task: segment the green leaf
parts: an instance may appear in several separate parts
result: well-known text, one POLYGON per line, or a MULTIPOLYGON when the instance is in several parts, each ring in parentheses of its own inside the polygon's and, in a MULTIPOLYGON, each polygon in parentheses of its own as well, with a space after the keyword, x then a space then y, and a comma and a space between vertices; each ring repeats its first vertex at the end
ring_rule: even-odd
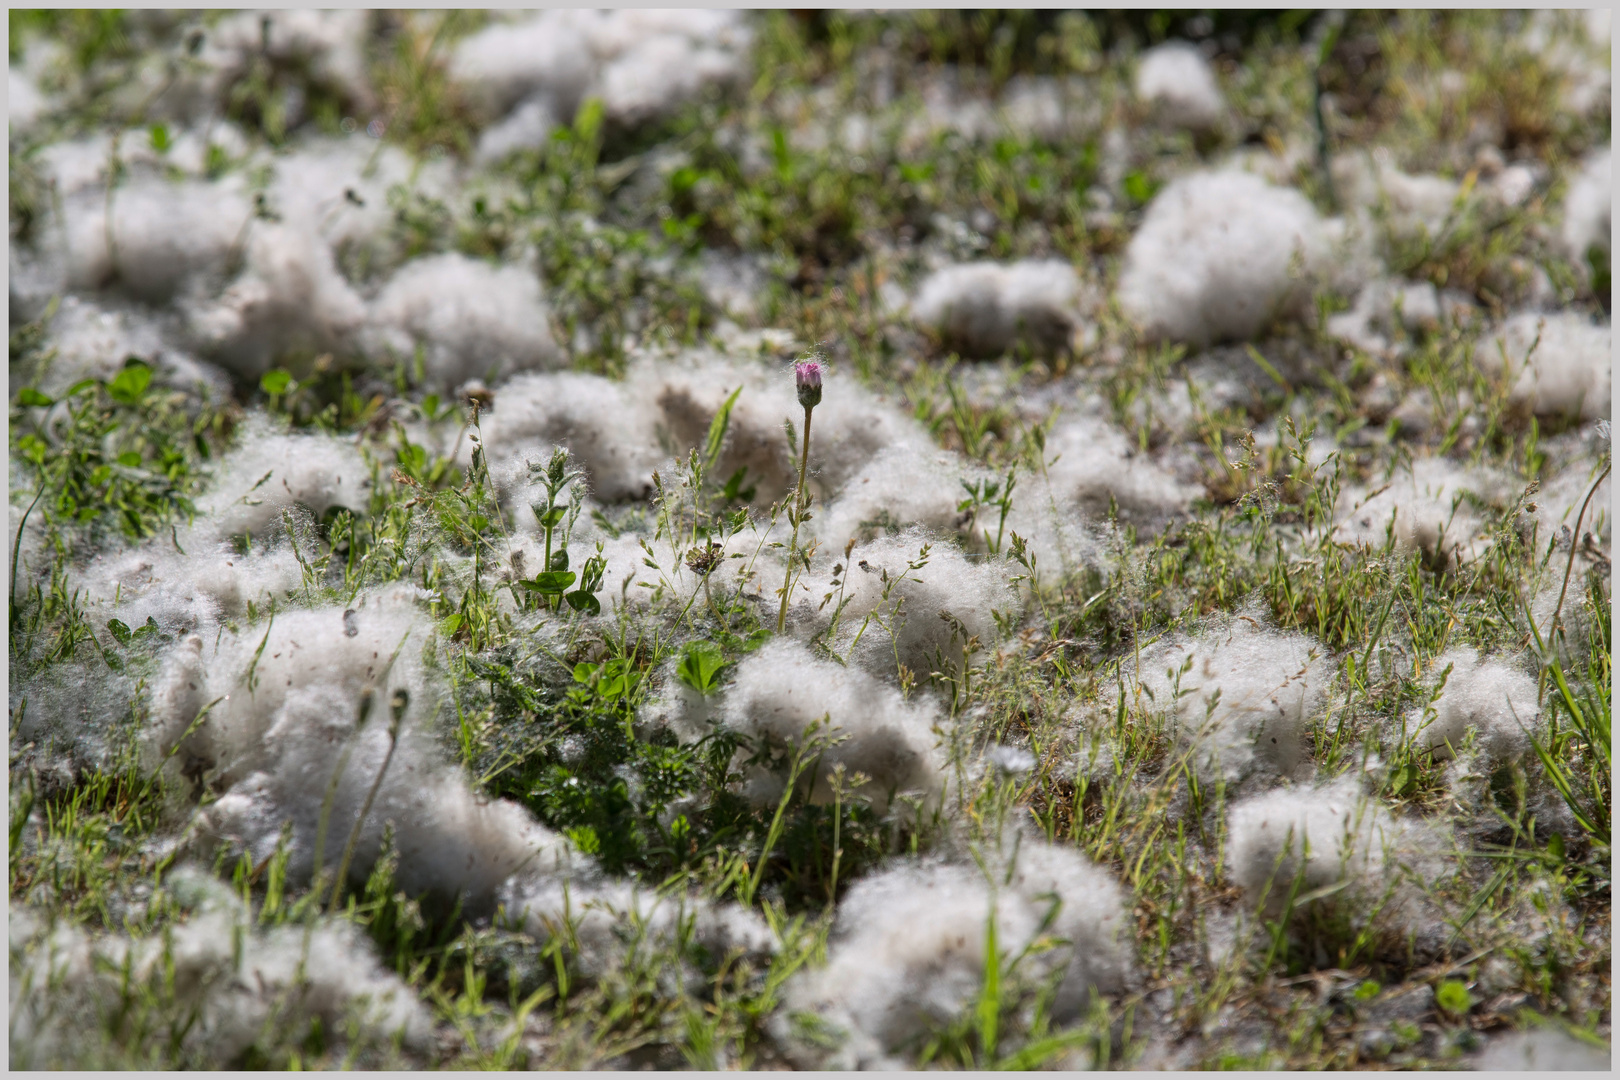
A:
POLYGON ((161 123, 155 123, 150 126, 149 131, 150 142, 153 149, 160 154, 166 153, 172 145, 172 141, 167 126, 161 123))
POLYGON ((601 129, 605 111, 603 103, 599 98, 591 97, 581 103, 577 111, 573 126, 575 136, 583 145, 594 142, 601 129))
POLYGON ((152 368, 143 361, 131 359, 124 368, 108 385, 108 393, 119 403, 133 406, 140 401, 150 383, 152 376, 152 368))
POLYGON ((592 593, 599 591, 602 585, 602 579, 605 572, 606 564, 605 560, 600 554, 601 546, 599 542, 598 547, 598 553, 587 558, 581 570, 580 587, 581 591, 592 593))
POLYGON ((705 444, 704 457, 706 468, 713 468, 719 458, 721 450, 729 425, 729 415, 742 390, 740 385, 726 400, 711 421, 705 444))
POLYGON ((530 590, 545 595, 561 595, 576 581, 576 575, 572 572, 551 571, 539 574, 534 579, 521 581, 521 585, 530 590))
POLYGON ((38 436, 31 433, 20 436, 17 442, 18 450, 25 459, 37 466, 42 465, 49 449, 45 441, 38 436))
POLYGON ((1457 980, 1447 980, 1440 983, 1435 992, 1436 1003, 1447 1013, 1460 1016, 1467 1013, 1472 1006, 1473 1000, 1465 984, 1457 980))
POLYGON ((1402 764, 1390 778, 1390 793, 1396 797, 1400 797, 1408 793, 1416 787, 1417 781, 1417 771, 1411 763, 1407 762, 1402 764))
POLYGON ((543 510, 537 505, 532 505, 531 508, 541 529, 555 529, 562 519, 565 513, 566 507, 553 507, 548 510, 543 510))
POLYGON ((41 407, 53 405, 56 400, 31 387, 25 387, 19 392, 15 404, 20 407, 41 407))
POLYGON ((1142 170, 1136 170, 1126 176, 1123 183, 1125 194, 1136 204, 1146 204, 1158 190, 1159 185, 1150 179, 1148 175, 1142 170))
POLYGON ((120 465, 129 468, 138 468, 141 464, 141 455, 135 451, 126 451, 118 456, 117 460, 120 465))
POLYGON ((132 635, 129 627, 120 620, 115 618, 109 620, 107 624, 108 631, 120 645, 128 645, 132 635))
POLYGON ((443 624, 445 632, 452 635, 459 629, 463 621, 463 615, 459 612, 455 612, 447 616, 443 624))
POLYGON ((999 1015, 1001 1010, 1000 957, 997 940, 996 911, 993 903, 987 917, 983 982, 976 1012, 981 1046, 986 1059, 994 1059, 998 1037, 999 1015))
POLYGON ((406 442, 396 450, 396 458, 401 470, 410 475, 420 475, 426 467, 427 455, 425 448, 413 443, 406 442))
POLYGON ((725 664, 724 652, 716 645, 705 640, 687 645, 677 665, 677 676, 683 683, 702 694, 708 695, 716 689, 716 677, 725 664))
POLYGON ((547 570, 555 572, 567 571, 569 567, 569 555, 565 548, 556 551, 552 553, 547 570))
POLYGON ((583 825, 567 830, 567 837, 583 852, 588 855, 593 855, 599 852, 601 847, 600 840, 594 828, 588 825, 583 825))
POLYGON ((597 598, 590 593, 581 590, 566 594, 565 599, 573 610, 586 612, 594 616, 600 614, 601 606, 597 598))
POLYGON ((1376 997, 1382 988, 1381 984, 1375 980, 1369 979, 1361 983, 1351 995, 1355 1001, 1364 1002, 1376 997))
POLYGON ((684 194, 692 189, 701 177, 703 173, 688 164, 679 168, 670 174, 669 181, 672 192, 678 195, 684 194))
POLYGON ((792 154, 784 130, 778 126, 773 126, 771 130, 773 154, 776 171, 779 179, 785 183, 791 182, 794 172, 794 166, 792 154))
POLYGON ((722 492, 722 498, 728 501, 751 502, 755 496, 757 488, 753 485, 742 487, 746 481, 747 466, 738 468, 727 481, 722 492))
POLYGON ((596 685, 597 694, 604 699, 611 701, 626 696, 632 684, 632 678, 628 661, 621 659, 615 659, 603 664, 596 685))
POLYGON ((280 368, 273 368, 262 376, 260 380, 260 387, 266 393, 273 396, 283 395, 296 386, 296 382, 288 371, 280 368))

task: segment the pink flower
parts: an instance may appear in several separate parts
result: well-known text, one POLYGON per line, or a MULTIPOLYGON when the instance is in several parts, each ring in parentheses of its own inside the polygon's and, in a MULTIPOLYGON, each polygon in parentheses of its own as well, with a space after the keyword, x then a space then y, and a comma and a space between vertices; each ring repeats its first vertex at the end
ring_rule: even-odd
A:
POLYGON ((802 406, 809 410, 820 403, 822 395, 822 371, 820 363, 814 360, 798 362, 795 366, 795 376, 798 399, 802 406))

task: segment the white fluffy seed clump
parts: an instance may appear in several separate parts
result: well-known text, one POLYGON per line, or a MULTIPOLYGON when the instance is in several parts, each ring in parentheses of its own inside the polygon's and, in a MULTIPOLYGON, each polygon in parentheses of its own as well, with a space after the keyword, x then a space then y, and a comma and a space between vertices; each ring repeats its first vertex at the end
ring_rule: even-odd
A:
POLYGON ((64 198, 62 224, 65 285, 71 289, 93 291, 113 284, 142 302, 159 305, 175 298, 200 279, 222 279, 252 219, 252 203, 241 181, 232 178, 216 183, 189 181, 174 183, 143 175, 118 188, 112 201, 103 190, 88 189, 64 198))
POLYGON ((107 305, 70 295, 64 296, 47 329, 47 349, 52 353, 48 367, 34 383, 46 394, 59 394, 83 378, 113 379, 131 356, 145 361, 152 367, 154 382, 195 393, 207 392, 216 401, 228 396, 228 385, 216 368, 199 361, 174 341, 168 326, 138 309, 107 305))
MULTIPOLYGON (((252 381, 289 352, 343 352, 378 343, 372 311, 350 281, 377 278, 397 261, 402 249, 389 195, 395 188, 441 195, 450 187, 450 166, 432 161, 419 167, 404 153, 360 137, 318 138, 290 153, 262 162, 271 180, 262 192, 249 187, 239 169, 214 182, 203 178, 210 145, 247 164, 249 153, 239 134, 227 126, 224 138, 211 128, 182 129, 168 155, 147 151, 144 131, 126 132, 130 177, 109 194, 105 172, 112 146, 105 136, 56 145, 45 164, 62 194, 33 251, 13 251, 13 301, 34 315, 48 297, 65 289, 89 292, 112 290, 149 305, 174 305, 173 336, 187 349, 252 381)), ((390 304, 376 313, 385 345, 424 336, 433 361, 479 349, 496 353, 492 366, 534 352, 533 336, 544 338, 539 351, 551 355, 544 319, 534 320, 538 283, 517 295, 506 279, 476 280, 470 286, 440 269, 436 305, 451 297, 456 316, 426 325, 398 313, 399 297, 415 285, 422 300, 419 272, 402 280, 390 304)))
POLYGON ((1462 189, 1457 181, 1431 174, 1409 174, 1399 169, 1387 149, 1379 148, 1373 151, 1353 151, 1336 156, 1331 165, 1336 190, 1343 202, 1361 212, 1374 215, 1386 233, 1398 237, 1438 234, 1454 212, 1462 189))
POLYGON ((224 18, 205 36, 199 59, 212 69, 206 79, 214 97, 246 73, 255 61, 265 56, 284 64, 302 64, 315 81, 334 87, 347 97, 351 105, 368 110, 375 101, 366 74, 366 40, 371 19, 370 12, 359 10, 318 10, 242 11, 224 18))
MULTIPOLYGON (((29 679, 16 679, 10 687, 9 704, 12 711, 12 736, 18 773, 33 770, 43 789, 71 790, 78 782, 77 777, 93 769, 115 769, 127 756, 131 707, 140 697, 136 679, 126 672, 112 672, 100 657, 88 662, 70 661, 50 665, 29 679)), ((101 625, 95 628, 107 640, 101 625)))
POLYGON ((245 268, 219 295, 203 298, 189 298, 181 305, 187 312, 188 332, 201 351, 244 379, 256 379, 290 351, 326 352, 344 349, 365 322, 365 304, 338 271, 330 247, 313 231, 279 223, 255 222, 243 241, 245 268))
MULTIPOLYGON (((559 372, 518 377, 496 391, 493 407, 481 422, 492 466, 519 452, 533 454, 537 444, 566 446, 586 469, 594 495, 606 502, 643 498, 652 492, 652 471, 671 455, 684 459, 690 449, 704 446, 713 418, 735 391, 742 390, 730 411, 726 437, 712 473, 723 480, 746 468, 744 487, 754 487, 758 504, 779 499, 797 485, 799 445, 788 441, 783 420, 802 426, 803 415, 789 378, 763 364, 740 362, 702 350, 672 358, 637 360, 622 382, 598 376, 559 372)), ((814 411, 810 482, 823 493, 836 491, 886 445, 926 445, 927 437, 915 420, 854 384, 843 384, 814 411)), ((470 457, 470 443, 461 452, 470 457)))
POLYGON ((1581 170, 1570 184, 1565 200, 1561 237, 1565 253, 1584 280, 1591 276, 1588 253, 1595 247, 1607 257, 1611 257, 1612 201, 1612 146, 1606 145, 1589 154, 1582 164, 1581 170))
POLYGON ((1138 64, 1135 80, 1136 99, 1149 105, 1165 122, 1198 131, 1208 131, 1218 126, 1225 111, 1225 102, 1208 61, 1198 47, 1186 41, 1173 40, 1143 52, 1138 64))
POLYGON ((848 539, 863 543, 917 526, 936 537, 957 537, 973 550, 1007 550, 1013 533, 1019 534, 1037 555, 1037 572, 1043 581, 1072 570, 1094 558, 1097 544, 1089 525, 1104 522, 1113 508, 1119 520, 1152 531, 1185 514, 1203 489, 1183 482, 1133 447, 1125 434, 1101 417, 1086 415, 1060 421, 1048 437, 1045 452, 1049 465, 1044 474, 1019 473, 1005 523, 996 504, 964 510, 965 483, 1006 481, 957 454, 924 443, 900 442, 881 451, 852 476, 825 508, 815 510, 808 526, 830 554, 839 554, 848 539))
POLYGON ((11 129, 21 131, 28 129, 37 119, 51 111, 51 102, 27 75, 13 66, 8 68, 8 89, 7 100, 8 118, 11 129))
MULTIPOLYGON (((741 906, 682 894, 664 895, 629 882, 589 873, 577 873, 569 878, 529 874, 517 876, 502 887, 498 900, 508 919, 542 943, 560 935, 577 947, 576 961, 586 977, 600 977, 614 966, 636 956, 669 949, 688 938, 717 966, 739 958, 766 965, 776 948, 776 939, 762 917, 741 906)), ((697 992, 705 983, 700 971, 682 964, 689 992, 697 992)))
POLYGON ((320 547, 313 519, 338 506, 364 517, 370 506, 371 468, 353 443, 323 434, 280 434, 260 415, 244 422, 239 446, 222 460, 210 490, 197 499, 199 520, 124 551, 96 553, 69 573, 91 623, 103 629, 114 619, 135 630, 152 620, 160 631, 173 634, 208 633, 222 620, 241 617, 250 603, 262 608, 302 588, 320 547), (244 535, 249 540, 245 549, 237 545, 244 535))
MULTIPOLYGON (((579 373, 562 372, 519 376, 499 388, 492 408, 480 417, 481 441, 492 464, 521 460, 546 461, 544 446, 564 445, 586 471, 592 492, 605 502, 644 498, 653 492, 652 473, 665 457, 650 434, 658 420, 655 412, 635 393, 631 384, 579 373)), ((469 461, 474 445, 469 441, 462 446, 461 455, 469 461)))
POLYGON ((1442 691, 1432 704, 1432 716, 1427 709, 1408 717, 1407 728, 1419 745, 1427 748, 1436 759, 1449 760, 1462 750, 1470 730, 1476 732, 1474 747, 1489 765, 1495 766, 1521 757, 1529 748, 1529 732, 1536 730, 1539 713, 1535 680, 1523 670, 1498 658, 1484 659, 1470 646, 1451 649, 1432 662, 1435 679, 1450 668, 1442 691))
POLYGON ((915 320, 938 336, 948 346, 976 359, 1001 355, 1021 342, 1037 351, 1049 353, 1072 349, 1079 322, 1080 281, 1071 264, 1058 260, 1027 260, 1008 264, 979 262, 957 265, 937 271, 924 281, 911 307, 915 320))
POLYGON ((432 627, 415 610, 413 589, 399 586, 352 609, 327 608, 282 614, 239 633, 223 630, 214 644, 192 637, 175 647, 153 698, 153 726, 144 739, 147 760, 184 776, 198 776, 223 794, 192 819, 186 846, 205 858, 221 844, 261 864, 285 844, 289 880, 306 883, 314 877, 317 849, 328 873, 337 867, 351 835, 356 837, 347 882, 361 884, 389 849, 397 860, 392 877, 408 895, 460 901, 470 917, 485 917, 502 904, 513 919, 544 939, 571 918, 587 973, 598 973, 636 948, 674 948, 680 943, 684 915, 697 917, 697 941, 719 957, 736 950, 753 957, 768 956, 775 940, 759 918, 725 905, 655 895, 605 878, 593 863, 511 801, 483 799, 460 769, 445 762, 432 728, 435 702, 422 657, 432 627), (629 911, 644 924, 645 936, 627 941, 620 934, 629 911), (396 721, 395 693, 406 693, 396 721))
POLYGON ((1310 768, 1307 740, 1308 728, 1325 699, 1332 672, 1319 645, 1304 635, 1257 629, 1241 618, 1230 629, 1190 643, 1161 645, 1144 651, 1140 661, 1140 687, 1148 699, 1142 705, 1171 713, 1183 739, 1194 745, 1194 765, 1203 773, 1236 781, 1256 773, 1292 779, 1310 768))
POLYGON ((419 161, 397 147, 359 135, 311 138, 275 161, 276 169, 268 194, 270 205, 283 221, 319 236, 330 248, 351 281, 368 281, 394 265, 402 255, 403 241, 396 231, 397 217, 389 193, 399 186, 407 192, 448 199, 456 190, 454 175, 448 162, 419 161))
POLYGON ((1611 1071, 1612 1052, 1609 1047, 1595 1046, 1556 1029, 1548 1027, 1533 1030, 1512 1032, 1492 1040, 1477 1062, 1478 1071, 1506 1071, 1529 1074, 1559 1071, 1581 1071, 1606 1074, 1611 1071))
MULTIPOLYGON (((418 620, 407 588, 395 587, 388 595, 350 610, 328 608, 280 613, 240 632, 222 632, 213 643, 195 637, 176 644, 153 696, 153 725, 147 748, 153 766, 173 752, 184 762, 190 758, 227 786, 273 761, 279 751, 265 742, 293 691, 323 688, 347 704, 332 707, 334 723, 350 722, 359 709, 364 688, 375 683, 377 716, 386 716, 388 695, 397 688, 412 694, 412 718, 430 710, 419 670, 426 626, 418 620), (412 637, 417 638, 414 649, 404 649, 412 637)), ((315 715, 314 702, 304 702, 297 711, 315 715)))
POLYGON ((751 34, 737 11, 626 10, 607 12, 557 9, 515 22, 498 22, 460 41, 451 55, 450 75, 488 115, 505 117, 487 130, 480 143, 479 158, 490 161, 517 149, 539 146, 555 124, 572 122, 579 105, 591 96, 600 100, 607 119, 629 126, 661 116, 693 99, 708 86, 727 84, 742 75, 751 34))
POLYGON ((135 630, 153 621, 162 632, 173 634, 206 633, 222 619, 242 616, 250 602, 260 607, 285 599, 304 584, 304 572, 292 545, 300 545, 306 554, 314 549, 316 540, 302 517, 291 531, 271 528, 271 545, 245 554, 219 542, 206 528, 177 532, 179 548, 172 537, 160 537, 124 553, 98 553, 71 576, 87 616, 99 630, 115 619, 135 630))
POLYGON ((1610 418, 1612 385, 1612 329, 1606 325, 1594 325, 1577 312, 1563 312, 1552 314, 1521 313, 1507 320, 1500 328, 1482 338, 1475 346, 1475 359, 1484 370, 1511 378, 1511 399, 1542 416, 1562 416, 1586 420, 1610 418))
POLYGON ((836 610, 838 622, 831 635, 830 648, 857 666, 887 678, 898 676, 897 666, 904 666, 922 683, 935 671, 953 678, 996 638, 995 613, 1011 614, 1020 610, 1019 598, 1009 584, 1010 570, 999 560, 973 560, 951 544, 932 543, 925 559, 920 549, 931 542, 922 530, 914 529, 855 547, 840 574, 820 569, 797 580, 789 620, 796 633, 825 634, 836 610))
MULTIPOLYGON (((626 378, 658 408, 659 420, 670 439, 670 449, 683 456, 688 448, 703 445, 713 417, 735 389, 743 388, 730 414, 728 432, 715 473, 723 478, 746 466, 748 481, 758 486, 756 501, 778 500, 797 484, 800 443, 788 441, 783 422, 790 419, 801 438, 803 413, 786 369, 773 365, 743 362, 701 351, 684 355, 671 363, 648 362, 632 368, 626 378)), ((811 486, 823 497, 839 488, 881 449, 899 442, 924 443, 928 435, 912 417, 850 380, 843 380, 814 410, 810 471, 811 486)))
MULTIPOLYGON (((1581 534, 1590 533, 1607 547, 1611 532, 1611 477, 1601 476, 1601 462, 1582 457, 1544 480, 1533 499, 1533 514, 1539 528, 1539 544, 1544 545, 1564 528, 1575 530, 1578 515, 1581 534)), ((1581 544, 1581 537, 1575 537, 1575 543, 1581 544)))
POLYGON ((369 352, 412 363, 416 349, 422 349, 427 384, 448 393, 474 377, 492 383, 518 371, 556 366, 560 354, 549 327, 549 317, 536 273, 519 266, 496 266, 455 253, 420 258, 405 265, 384 287, 371 307, 368 331, 369 352))
POLYGON ((1394 342, 1398 334, 1413 335, 1435 331, 1440 327, 1444 313, 1440 294, 1433 284, 1378 278, 1364 285, 1350 311, 1330 316, 1325 324, 1328 335, 1377 356, 1400 356, 1404 348, 1394 342))
POLYGON ((1508 485, 1503 478, 1483 469, 1471 469, 1440 458, 1425 458, 1396 473, 1385 483, 1366 488, 1347 489, 1341 496, 1339 518, 1334 534, 1335 541, 1375 550, 1383 548, 1392 531, 1396 552, 1422 551, 1437 566, 1451 566, 1476 556, 1484 542, 1485 521, 1474 501, 1480 499, 1494 500, 1504 494, 1508 485))
POLYGON ((786 989, 784 1008, 772 1021, 772 1034, 797 1067, 831 1069, 904 1067, 902 1055, 917 1039, 960 1018, 982 990, 988 927, 993 912, 1003 965, 1045 933, 1062 942, 1057 948, 1024 956, 1016 972, 1026 979, 1058 978, 1052 1016, 1061 1021, 1081 1016, 1094 995, 1121 991, 1130 969, 1128 920, 1121 886, 1077 851, 1027 839, 1019 847, 1010 881, 995 889, 977 866, 934 863, 904 865, 869 876, 852 887, 839 905, 826 966, 797 974, 786 989), (806 1028, 820 1028, 814 1040, 802 1035, 806 1028))
POLYGON ((281 521, 284 512, 301 506, 317 516, 334 507, 345 507, 358 516, 369 510, 372 472, 360 450, 352 442, 329 435, 274 434, 268 423, 248 422, 237 447, 222 461, 211 491, 197 501, 198 515, 211 525, 215 536, 222 539, 242 534, 258 535, 281 521))
MULTIPOLYGON (((801 745, 809 726, 825 718, 821 733, 830 732, 845 739, 821 753, 818 766, 810 781, 810 801, 824 805, 833 802, 831 779, 838 765, 844 765, 847 784, 859 772, 870 780, 854 790, 882 809, 896 793, 919 792, 933 799, 943 794, 947 763, 938 728, 942 718, 936 703, 925 697, 908 702, 898 691, 877 681, 873 676, 815 656, 806 646, 790 640, 775 640, 743 660, 724 698, 723 724, 777 755, 801 745)), ((781 795, 783 778, 758 767, 746 782, 750 796, 757 802, 774 803, 781 795)))
POLYGON ((1339 891, 1317 899, 1360 918, 1375 912, 1395 918, 1410 909, 1406 878, 1415 873, 1432 882, 1435 839, 1423 823, 1398 821, 1374 801, 1362 795, 1352 778, 1343 778, 1320 790, 1280 789, 1234 804, 1228 819, 1231 877, 1243 889, 1246 902, 1274 917, 1283 912, 1298 877, 1297 897, 1338 886, 1339 891))
POLYGON ((1251 339, 1277 317, 1303 312, 1310 295, 1307 277, 1326 271, 1331 247, 1329 234, 1306 198, 1296 190, 1274 187, 1255 176, 1235 171, 1201 172, 1177 179, 1156 196, 1127 249, 1117 294, 1123 310, 1151 337, 1202 346, 1221 339, 1251 339))
POLYGON ((357 1035, 361 1043, 383 1050, 396 1038, 415 1051, 429 1048, 433 1018, 400 977, 382 966, 364 936, 347 923, 323 922, 309 928, 293 925, 259 929, 232 890, 200 869, 185 865, 168 874, 163 890, 191 916, 166 936, 91 935, 65 923, 43 933, 29 911, 13 912, 11 946, 14 1008, 11 1019, 11 1066, 17 1068, 117 1066, 123 1048, 102 1041, 126 1006, 122 983, 127 963, 133 992, 162 983, 194 1018, 179 1036, 182 1050, 219 1062, 233 1062, 271 1030, 301 1030, 314 1021, 341 1040, 357 1035))
POLYGON ((816 537, 821 538, 828 553, 841 553, 845 543, 852 538, 861 543, 917 525, 942 537, 956 534, 968 524, 971 515, 957 509, 964 495, 962 481, 983 474, 959 455, 925 444, 902 442, 881 450, 853 475, 826 508, 815 508, 807 525, 816 537))
POLYGON ((461 895, 470 911, 487 910, 498 885, 518 870, 549 874, 567 866, 571 849, 515 804, 478 798, 460 771, 443 763, 429 726, 435 709, 420 659, 430 628, 417 616, 409 588, 398 588, 350 610, 331 608, 286 613, 236 634, 225 630, 213 644, 194 637, 177 644, 152 699, 153 725, 144 743, 149 761, 183 775, 201 775, 224 794, 193 821, 192 838, 204 852, 221 841, 261 862, 275 850, 285 824, 291 823, 288 873, 297 881, 311 878, 316 847, 323 847, 323 866, 334 869, 372 786, 383 777, 361 831, 350 868, 351 880, 364 880, 390 832, 399 860, 395 878, 409 894, 461 895), (391 759, 389 732, 394 691, 408 693, 391 759), (361 709, 368 686, 374 691, 369 708, 361 709), (338 783, 329 806, 326 797, 335 775, 338 783))
POLYGON ((1084 416, 1057 424, 1047 438, 1045 456, 1050 463, 1045 473, 1060 506, 1071 506, 1094 519, 1106 518, 1112 503, 1121 520, 1145 528, 1160 528, 1168 521, 1185 515, 1202 490, 1199 486, 1184 483, 1134 447, 1125 432, 1099 416, 1084 416))

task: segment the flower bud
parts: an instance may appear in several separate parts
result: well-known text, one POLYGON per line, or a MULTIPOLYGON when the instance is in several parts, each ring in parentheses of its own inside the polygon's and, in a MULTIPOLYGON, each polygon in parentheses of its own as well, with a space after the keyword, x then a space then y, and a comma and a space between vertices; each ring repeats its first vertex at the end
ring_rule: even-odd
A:
POLYGON ((817 361, 811 360, 795 364, 796 387, 799 402, 806 409, 812 408, 820 403, 822 395, 822 375, 821 366, 817 361))

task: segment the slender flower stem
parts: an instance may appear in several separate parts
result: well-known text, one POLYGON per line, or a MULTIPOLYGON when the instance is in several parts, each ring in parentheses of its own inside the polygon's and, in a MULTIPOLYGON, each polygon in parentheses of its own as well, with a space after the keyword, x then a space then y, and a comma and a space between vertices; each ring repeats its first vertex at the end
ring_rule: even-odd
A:
POLYGON ((1582 520, 1588 506, 1598 487, 1610 473, 1612 466, 1612 461, 1591 486, 1579 510, 1571 540, 1571 548, 1558 600, 1548 630, 1549 641, 1554 632, 1558 629, 1561 610, 1564 602, 1578 544, 1582 520))
POLYGON ((400 723, 409 696, 402 690, 397 690, 392 704, 393 718, 388 731, 389 745, 383 761, 357 817, 344 849, 334 882, 328 910, 332 914, 336 913, 347 873, 362 832, 364 822, 371 809, 397 748, 400 723))
POLYGON ((778 633, 784 632, 797 548, 797 535, 803 513, 807 462, 810 438, 812 407, 806 405, 798 485, 794 498, 793 510, 791 516, 793 527, 778 623, 778 633))

